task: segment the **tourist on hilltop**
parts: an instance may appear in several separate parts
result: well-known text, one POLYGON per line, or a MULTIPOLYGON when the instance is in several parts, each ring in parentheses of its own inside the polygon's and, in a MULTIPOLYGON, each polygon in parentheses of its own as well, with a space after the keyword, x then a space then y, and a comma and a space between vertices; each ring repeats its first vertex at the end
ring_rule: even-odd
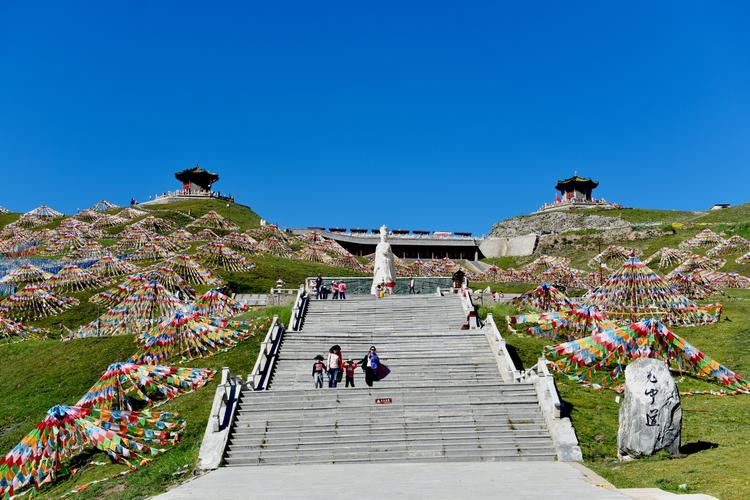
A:
POLYGON ((335 345, 329 349, 328 362, 328 388, 336 388, 338 381, 342 365, 342 354, 339 345, 335 345))
POLYGON ((315 280, 316 299, 321 299, 323 284, 323 280, 321 274, 318 274, 318 275, 315 280))
POLYGON ((314 358, 314 362, 312 368, 312 375, 314 379, 315 388, 323 388, 323 373, 328 371, 323 361, 323 356, 318 355, 314 358))
POLYGON ((332 300, 337 300, 339 297, 339 291, 338 284, 335 280, 331 282, 332 300))
POLYGON ((393 295, 394 289, 396 284, 395 281, 392 280, 385 284, 389 295, 393 295))
POLYGON ((345 378, 346 382, 345 383, 345 387, 355 387, 354 380, 354 374, 357 367, 359 367, 359 364, 350 359, 344 364, 345 378))
POLYGON ((346 284, 343 280, 339 282, 339 287, 338 285, 339 291, 339 297, 342 301, 346 299, 346 292, 347 286, 346 284))
POLYGON ((381 285, 377 285, 376 290, 376 294, 375 292, 376 299, 378 299, 382 298, 382 293, 381 295, 382 289, 381 285))
POLYGON ((415 281, 414 277, 411 277, 409 281, 409 294, 416 294, 415 287, 415 281))

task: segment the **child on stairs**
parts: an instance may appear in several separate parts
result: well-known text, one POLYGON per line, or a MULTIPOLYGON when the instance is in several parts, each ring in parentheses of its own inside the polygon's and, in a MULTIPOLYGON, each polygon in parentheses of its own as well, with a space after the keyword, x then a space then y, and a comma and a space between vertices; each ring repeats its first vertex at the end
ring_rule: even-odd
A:
POLYGON ((318 355, 314 358, 314 362, 312 368, 312 375, 314 379, 315 388, 323 388, 323 373, 328 371, 323 361, 323 356, 318 355))

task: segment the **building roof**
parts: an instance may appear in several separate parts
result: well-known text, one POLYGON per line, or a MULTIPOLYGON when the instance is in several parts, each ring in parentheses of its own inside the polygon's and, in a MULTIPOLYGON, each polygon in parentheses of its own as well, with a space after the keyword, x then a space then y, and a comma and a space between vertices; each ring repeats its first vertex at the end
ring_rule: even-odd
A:
POLYGON ((589 178, 584 178, 576 175, 567 179, 558 181, 555 187, 556 190, 564 191, 567 188, 580 187, 592 189, 596 188, 599 184, 599 183, 589 178))
POLYGON ((175 173, 176 179, 182 182, 192 182, 199 185, 211 187, 210 185, 219 180, 219 175, 215 173, 207 171, 197 165, 195 167, 175 173))

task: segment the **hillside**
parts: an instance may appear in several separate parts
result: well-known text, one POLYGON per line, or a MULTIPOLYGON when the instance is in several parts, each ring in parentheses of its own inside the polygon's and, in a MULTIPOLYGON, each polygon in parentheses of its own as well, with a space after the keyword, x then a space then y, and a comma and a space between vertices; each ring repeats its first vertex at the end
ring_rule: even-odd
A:
MULTIPOLYGON (((6 232, 5 244, 17 239, 27 253, 31 242, 30 262, 59 268, 68 263, 68 257, 82 248, 113 253, 126 259, 137 253, 137 247, 121 246, 135 235, 165 247, 168 256, 185 252, 214 276, 221 279, 229 292, 246 293, 268 293, 280 277, 288 288, 297 288, 306 277, 318 274, 342 276, 361 275, 363 271, 335 265, 337 261, 327 254, 314 256, 325 263, 305 258, 302 252, 311 243, 284 233, 273 226, 260 227, 260 216, 246 206, 208 199, 182 201, 136 207, 146 214, 131 214, 129 219, 99 228, 70 216, 52 218, 35 227, 17 227, 6 232), (212 210, 238 226, 237 232, 219 228, 192 227, 188 225, 212 210), (207 257, 200 249, 217 243, 231 262, 244 262, 240 271, 207 257), (144 229, 138 224, 157 223, 163 228, 144 229), (246 230, 250 230, 258 242, 248 246, 241 245, 252 240, 246 230), (59 246, 59 242, 70 236, 74 245, 59 246), (188 231, 178 239, 177 233, 188 231)), ((16 343, 0 342, 0 391, 4 404, 0 406, 0 453, 6 453, 43 418, 50 407, 57 404, 73 405, 100 376, 109 363, 126 360, 138 349, 133 335, 81 339, 60 343, 59 336, 99 318, 108 308, 89 301, 93 295, 111 289, 127 277, 121 276, 80 291, 65 290, 56 293, 78 300, 79 304, 58 314, 24 321, 27 325, 49 329, 50 335, 47 340, 28 340, 16 343)), ((90 486, 80 495, 84 497, 132 498, 148 496, 164 491, 170 484, 191 476, 218 380, 218 374, 208 386, 165 404, 162 410, 178 412, 188 423, 179 445, 129 475, 90 486)), ((266 331, 251 329, 259 320, 277 314, 287 323, 291 307, 264 307, 232 319, 249 322, 252 335, 233 349, 208 357, 183 362, 177 357, 164 363, 217 369, 226 366, 238 374, 246 375, 251 369, 266 331)), ((43 496, 58 497, 92 481, 104 479, 125 470, 123 466, 110 463, 102 453, 87 453, 74 466, 82 466, 80 472, 69 478, 62 470, 58 481, 43 490, 43 496)), ((163 258, 148 258, 129 261, 139 273, 149 272, 165 262, 163 258)), ((18 220, 20 214, 0 214, 0 228, 18 220)), ((101 217, 115 217, 127 209, 117 208, 101 212, 101 217)), ((206 284, 193 284, 197 296, 213 287, 206 284)), ((10 267, 19 265, 11 259, 6 262, 10 267)))

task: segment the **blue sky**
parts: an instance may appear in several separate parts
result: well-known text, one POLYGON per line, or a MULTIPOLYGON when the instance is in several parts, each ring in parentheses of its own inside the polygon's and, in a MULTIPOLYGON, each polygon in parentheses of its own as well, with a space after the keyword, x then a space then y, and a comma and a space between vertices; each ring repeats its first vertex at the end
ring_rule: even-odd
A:
POLYGON ((669 2, 223 2, 35 2, 0 0, 0 164, 3 184, 0 205, 23 212, 43 202, 69 213, 103 198, 122 203, 176 187, 173 172, 198 163, 222 175, 215 188, 232 194, 267 218, 286 226, 389 226, 483 232, 501 218, 532 211, 553 198, 555 181, 577 172, 601 181, 598 195, 633 207, 703 209, 715 202, 749 202, 750 119, 750 3, 681 1, 669 2))

